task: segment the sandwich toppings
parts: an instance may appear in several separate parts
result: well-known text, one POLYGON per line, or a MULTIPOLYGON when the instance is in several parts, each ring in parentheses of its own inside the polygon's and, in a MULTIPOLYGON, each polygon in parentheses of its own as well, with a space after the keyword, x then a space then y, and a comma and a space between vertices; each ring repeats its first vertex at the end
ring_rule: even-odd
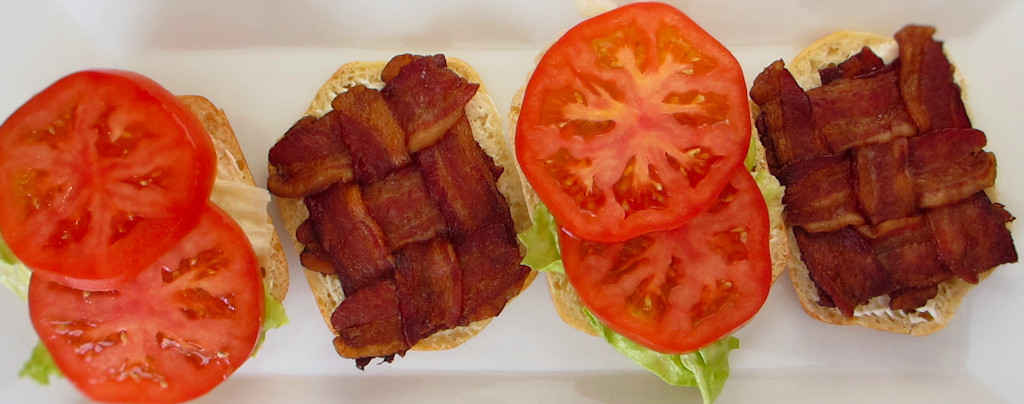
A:
POLYGON ((525 90, 515 138, 517 158, 525 175, 558 222, 576 237, 603 242, 622 242, 649 232, 675 229, 713 203, 745 156, 750 136, 749 110, 741 68, 729 51, 680 11, 662 3, 643 3, 620 8, 588 20, 571 29, 543 55, 525 90))
POLYGON ((284 312, 274 312, 273 288, 265 291, 260 260, 271 260, 273 233, 260 192, 235 181, 246 177, 243 158, 220 146, 220 142, 235 141, 217 109, 200 97, 175 97, 149 79, 134 73, 113 70, 73 72, 33 97, 0 127, 0 227, 16 256, 33 269, 27 292, 31 321, 42 343, 32 358, 52 357, 52 362, 82 392, 93 400, 112 402, 179 402, 195 398, 220 384, 252 354, 264 330, 264 312, 278 322, 284 312), (245 231, 229 214, 236 215, 260 247, 254 249, 245 231), (220 172, 216 153, 223 151, 226 169, 220 172), (207 129, 218 131, 217 151, 207 129), (214 203, 221 203, 230 213, 223 212, 214 203))
POLYGON ((765 203, 755 182, 745 169, 737 168, 730 182, 711 207, 678 228, 670 231, 649 233, 622 243, 607 244, 577 239, 563 229, 558 236, 566 273, 585 305, 609 327, 632 340, 660 352, 690 352, 717 340, 742 325, 758 311, 767 298, 772 278, 769 245, 769 222, 765 203))
POLYGON ((785 218, 794 231, 802 256, 819 291, 821 305, 837 307, 845 316, 853 316, 856 307, 875 297, 887 295, 892 310, 915 310, 937 294, 937 285, 955 276, 972 283, 978 282, 980 274, 1000 264, 1018 260, 1005 223, 1014 219, 1001 205, 990 201, 983 190, 995 184, 995 155, 983 150, 987 140, 983 132, 971 128, 941 43, 932 39, 934 27, 906 26, 895 35, 899 48, 899 58, 887 66, 867 47, 841 64, 821 69, 822 86, 804 92, 779 60, 759 74, 749 95, 762 109, 756 121, 762 142, 766 147, 772 173, 785 185, 785 218))
POLYGON ((31 282, 28 295, 32 321, 42 341, 63 373, 91 399, 108 402, 181 402, 197 397, 219 384, 248 358, 259 336, 264 297, 258 263, 245 234, 229 216, 211 204, 206 204, 197 226, 175 247, 129 282, 112 291, 92 292, 73 289, 45 280, 31 282))
POLYGON ((83 71, 64 77, 29 100, 0 126, 0 230, 7 245, 36 275, 77 289, 104 290, 130 279, 162 255, 195 226, 213 187, 215 163, 213 144, 201 125, 170 93, 148 78, 125 71, 83 71))
POLYGON ((340 355, 356 359, 360 369, 373 357, 394 358, 439 331, 498 316, 507 301, 520 291, 530 270, 518 264, 522 258, 507 203, 495 184, 502 172, 474 140, 471 124, 464 114, 465 106, 479 88, 448 69, 444 55, 424 56, 402 55, 394 57, 382 72, 383 90, 357 85, 340 94, 331 102, 334 110, 319 118, 306 117, 296 123, 270 151, 270 162, 275 170, 270 182, 280 181, 283 191, 301 187, 303 194, 271 191, 280 196, 303 196, 310 218, 297 229, 297 238, 306 246, 301 256, 303 265, 317 272, 338 275, 346 297, 332 314, 331 323, 336 332, 335 347, 340 355), (326 187, 306 186, 302 178, 289 174, 289 167, 307 162, 288 158, 310 152, 318 144, 343 145, 329 162, 351 161, 352 176, 337 176, 326 187))

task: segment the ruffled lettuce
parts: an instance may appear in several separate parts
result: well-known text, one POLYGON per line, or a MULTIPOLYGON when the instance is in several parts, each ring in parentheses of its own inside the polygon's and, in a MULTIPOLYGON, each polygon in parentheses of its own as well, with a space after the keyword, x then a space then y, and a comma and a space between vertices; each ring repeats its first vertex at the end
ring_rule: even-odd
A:
POLYGON ((269 292, 269 288, 264 287, 265 300, 263 322, 261 326, 260 336, 251 356, 255 356, 265 340, 267 331, 281 327, 287 324, 289 321, 282 302, 273 297, 269 292))
MULTIPOLYGON (((694 352, 682 354, 664 354, 645 347, 615 332, 604 324, 585 307, 581 307, 595 331, 617 350, 660 378, 667 383, 672 385, 698 388, 705 403, 710 404, 719 396, 730 373, 728 358, 731 351, 739 348, 739 340, 732 336, 725 337, 694 352)), ((533 226, 519 234, 519 238, 527 248, 527 254, 522 263, 536 270, 564 274, 564 269, 557 240, 557 226, 553 217, 544 204, 538 204, 532 214, 533 226)), ((756 138, 752 138, 744 164, 756 181, 765 200, 771 206, 780 204, 784 189, 775 177, 771 176, 764 167, 757 164, 765 151, 756 138)))

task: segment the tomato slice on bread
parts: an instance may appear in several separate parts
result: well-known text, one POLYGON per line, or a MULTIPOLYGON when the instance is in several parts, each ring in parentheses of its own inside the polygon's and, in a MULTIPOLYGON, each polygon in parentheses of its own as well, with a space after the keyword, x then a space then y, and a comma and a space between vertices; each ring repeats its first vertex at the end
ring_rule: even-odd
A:
POLYGON ((206 204, 196 227, 171 250, 129 282, 112 291, 91 292, 72 289, 33 275, 29 289, 29 305, 32 322, 42 341, 65 376, 90 398, 107 402, 181 402, 198 396, 210 390, 224 380, 248 358, 257 342, 263 314, 263 284, 257 260, 245 234, 228 215, 211 204, 206 204))
POLYGON ((40 276, 77 289, 98 290, 109 289, 131 278, 173 247, 197 222, 209 196, 215 176, 216 158, 212 143, 199 121, 166 90, 150 79, 131 72, 102 70, 77 72, 63 78, 30 99, 0 126, 0 232, 14 254, 40 276))
POLYGON ((648 232, 674 229, 709 205, 730 180, 733 168, 740 165, 749 143, 750 121, 746 87, 740 66, 728 50, 679 10, 661 3, 634 3, 587 20, 572 28, 544 54, 527 85, 517 125, 515 141, 517 158, 527 178, 560 225, 578 238, 607 242, 624 241, 648 232))
POLYGON ((744 324, 757 313, 766 300, 772 281, 769 245, 770 229, 765 202, 756 184, 748 172, 739 167, 711 207, 696 216, 681 227, 670 231, 650 233, 623 242, 608 244, 581 240, 563 231, 558 236, 566 274, 587 308, 612 329, 632 340, 657 351, 668 353, 690 352, 721 338, 744 324))

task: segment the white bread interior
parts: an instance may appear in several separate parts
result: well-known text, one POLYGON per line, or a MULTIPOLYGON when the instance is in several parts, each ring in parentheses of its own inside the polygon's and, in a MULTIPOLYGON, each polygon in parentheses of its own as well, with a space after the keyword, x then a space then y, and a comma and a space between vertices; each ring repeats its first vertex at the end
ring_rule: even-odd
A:
MULTIPOLYGON (((466 106, 466 116, 470 123, 475 140, 494 161, 505 170, 496 184, 508 203, 516 231, 524 230, 530 223, 519 177, 515 173, 514 157, 509 144, 502 132, 502 127, 497 110, 478 74, 464 61, 451 57, 446 58, 450 69, 470 82, 480 84, 478 91, 466 106)), ((379 90, 385 85, 379 76, 387 62, 351 62, 340 67, 321 87, 306 112, 310 116, 319 117, 332 110, 331 102, 337 95, 358 84, 379 90)), ((330 322, 331 314, 345 297, 337 276, 323 274, 314 271, 304 270, 319 309, 329 329, 336 334, 330 322)), ((487 319, 451 329, 440 331, 418 342, 411 350, 442 350, 454 348, 480 332, 491 320, 487 319)), ((308 218, 308 212, 301 199, 274 197, 287 229, 297 250, 301 252, 304 246, 295 237, 295 232, 299 225, 308 218)), ((524 283, 523 290, 532 282, 536 273, 531 271, 524 283)))

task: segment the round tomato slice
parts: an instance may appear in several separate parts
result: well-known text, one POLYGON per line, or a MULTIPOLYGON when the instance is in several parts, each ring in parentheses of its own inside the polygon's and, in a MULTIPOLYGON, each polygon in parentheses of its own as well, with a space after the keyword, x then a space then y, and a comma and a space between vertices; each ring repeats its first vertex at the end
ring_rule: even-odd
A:
POLYGON ((607 242, 624 241, 647 232, 674 229, 705 208, 729 181, 732 169, 740 165, 748 145, 751 130, 745 82, 740 66, 730 52, 680 11, 663 3, 637 3, 588 19, 570 30, 543 55, 526 88, 515 137, 516 155, 526 177, 561 226, 579 238, 607 242))
POLYGON ((0 126, 0 233, 15 255, 39 275, 71 287, 90 290, 109 289, 130 278, 164 254, 195 225, 212 188, 216 165, 213 144, 199 121, 180 104, 173 95, 148 78, 128 71, 83 71, 66 76, 30 99, 0 126))
POLYGON ((735 330, 756 314, 766 300, 771 283, 771 266, 769 246, 770 228, 765 202, 750 174, 740 167, 712 206, 681 227, 671 231, 650 233, 624 242, 608 244, 581 240, 560 231, 559 240, 566 274, 587 308, 613 330, 649 348, 666 353, 690 352, 721 338, 735 330))
POLYGON ((92 399, 108 402, 181 402, 203 394, 222 382, 248 358, 256 344, 262 320, 264 294, 259 266, 246 235, 229 216, 212 205, 207 205, 196 228, 160 259, 115 291, 93 292, 75 290, 33 275, 29 289, 29 308, 34 327, 59 368, 77 388, 92 399))

